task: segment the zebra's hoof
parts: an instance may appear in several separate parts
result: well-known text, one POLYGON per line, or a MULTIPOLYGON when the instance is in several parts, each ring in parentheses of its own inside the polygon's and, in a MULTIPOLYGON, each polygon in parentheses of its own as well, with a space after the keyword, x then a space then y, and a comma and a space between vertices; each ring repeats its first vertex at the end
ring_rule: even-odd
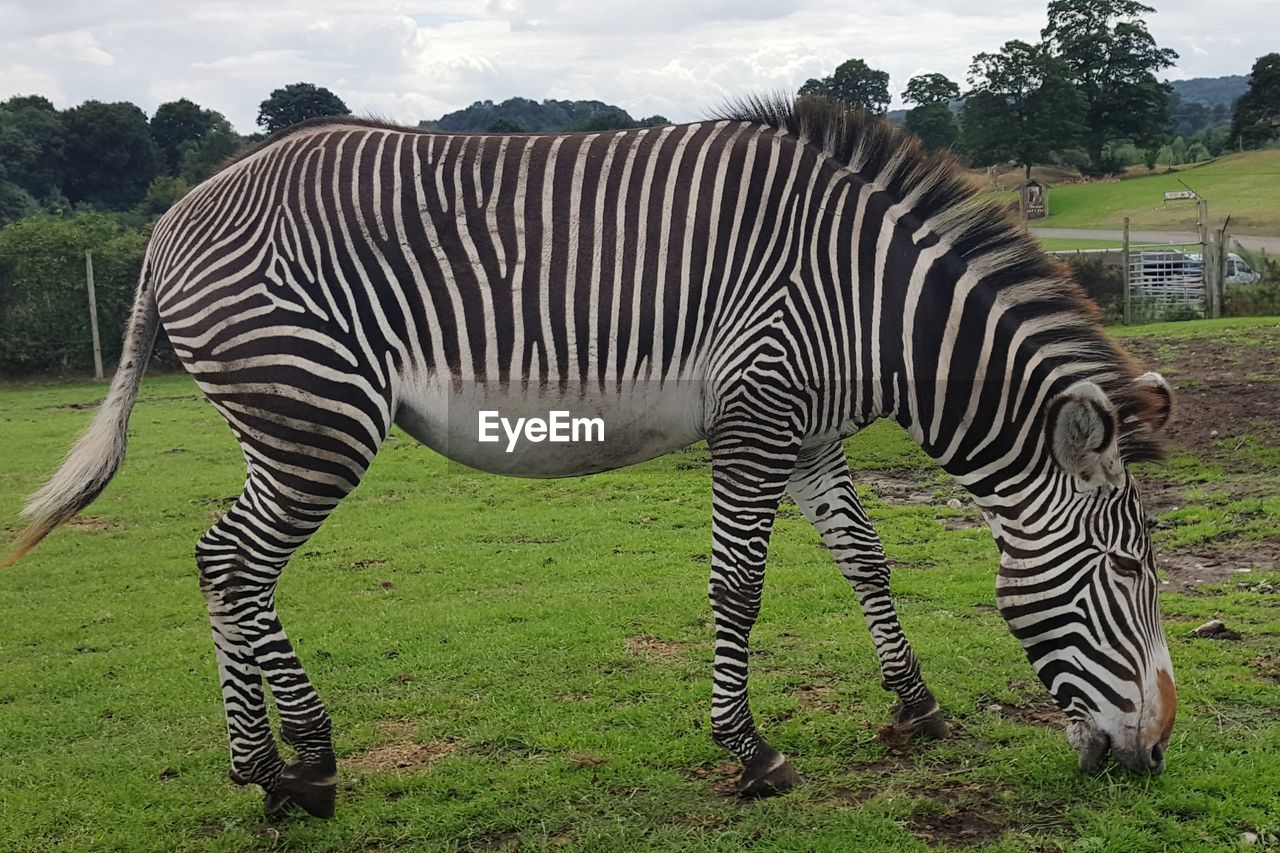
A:
POLYGON ((283 772, 277 785, 266 794, 264 810, 268 818, 275 818, 297 809, 301 809, 311 816, 319 818, 330 818, 334 815, 336 800, 336 775, 331 773, 321 773, 314 768, 299 764, 290 764, 283 772))
POLYGON ((783 754, 766 746, 750 761, 744 767, 737 791, 739 796, 745 798, 754 798, 786 793, 798 785, 802 779, 783 754))
POLYGON ((901 710, 896 714, 892 727, 900 737, 905 739, 920 736, 935 739, 949 739, 952 735, 951 728, 944 718, 939 707, 935 704, 931 711, 921 716, 905 719, 901 710))
POLYGON ((952 730, 939 709, 914 723, 918 734, 932 739, 949 739, 952 735, 952 730))

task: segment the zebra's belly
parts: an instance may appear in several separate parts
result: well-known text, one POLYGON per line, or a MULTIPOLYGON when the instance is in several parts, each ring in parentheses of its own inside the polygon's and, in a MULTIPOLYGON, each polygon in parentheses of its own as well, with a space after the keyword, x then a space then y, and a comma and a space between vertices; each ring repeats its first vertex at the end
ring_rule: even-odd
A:
POLYGON ((701 383, 638 383, 603 392, 598 388, 526 388, 467 382, 460 388, 433 380, 405 381, 394 421, 410 435, 453 461, 484 471, 511 476, 542 478, 575 476, 619 468, 661 456, 692 444, 703 437, 703 404, 701 383))

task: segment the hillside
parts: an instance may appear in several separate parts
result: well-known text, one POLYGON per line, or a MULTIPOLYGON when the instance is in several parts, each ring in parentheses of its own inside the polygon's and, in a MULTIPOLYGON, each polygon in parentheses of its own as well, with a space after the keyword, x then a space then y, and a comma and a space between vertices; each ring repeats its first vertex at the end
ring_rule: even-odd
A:
POLYGON ((1204 164, 1171 172, 1124 179, 1059 185, 1052 188, 1049 198, 1051 216, 1036 224, 1055 228, 1122 228, 1124 216, 1130 216, 1133 229, 1167 229, 1194 230, 1196 223, 1195 204, 1187 201, 1171 202, 1167 210, 1162 207, 1164 191, 1184 189, 1183 181, 1208 200, 1212 221, 1219 222, 1229 214, 1233 231, 1239 234, 1280 235, 1280 148, 1229 155, 1204 164))
POLYGON ((1232 106, 1237 98, 1248 89, 1249 75, 1229 75, 1215 78, 1205 77, 1174 81, 1168 81, 1174 92, 1186 103, 1198 103, 1211 107, 1221 104, 1228 107, 1232 106))

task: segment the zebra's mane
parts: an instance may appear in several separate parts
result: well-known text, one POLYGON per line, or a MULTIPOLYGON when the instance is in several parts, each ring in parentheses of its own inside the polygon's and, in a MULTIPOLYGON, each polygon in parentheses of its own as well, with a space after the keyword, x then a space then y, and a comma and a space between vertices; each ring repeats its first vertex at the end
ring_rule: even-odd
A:
POLYGON ((886 119, 823 98, 774 95, 733 100, 714 115, 715 119, 755 123, 786 131, 822 152, 880 190, 903 201, 911 221, 927 227, 950 246, 953 256, 966 268, 980 270, 991 299, 1006 307, 1001 322, 1035 330, 1035 342, 1057 353, 1069 353, 1068 371, 1099 384, 1118 411, 1121 454, 1129 461, 1160 459, 1165 451, 1157 430, 1167 416, 1168 398, 1136 380, 1144 371, 1100 326, 1101 311, 1073 279, 1068 268, 1047 255, 1025 227, 1012 221, 1007 211, 993 202, 981 200, 953 154, 927 151, 918 138, 893 127, 886 119))

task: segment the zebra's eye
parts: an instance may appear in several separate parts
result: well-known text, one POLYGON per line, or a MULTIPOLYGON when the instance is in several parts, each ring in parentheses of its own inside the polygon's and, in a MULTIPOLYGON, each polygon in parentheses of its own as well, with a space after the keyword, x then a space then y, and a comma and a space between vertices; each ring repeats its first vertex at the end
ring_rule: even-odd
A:
POLYGON ((1141 561, 1124 555, 1112 554, 1108 556, 1112 566, 1118 573, 1128 575, 1140 575, 1142 570, 1142 565, 1141 561))

